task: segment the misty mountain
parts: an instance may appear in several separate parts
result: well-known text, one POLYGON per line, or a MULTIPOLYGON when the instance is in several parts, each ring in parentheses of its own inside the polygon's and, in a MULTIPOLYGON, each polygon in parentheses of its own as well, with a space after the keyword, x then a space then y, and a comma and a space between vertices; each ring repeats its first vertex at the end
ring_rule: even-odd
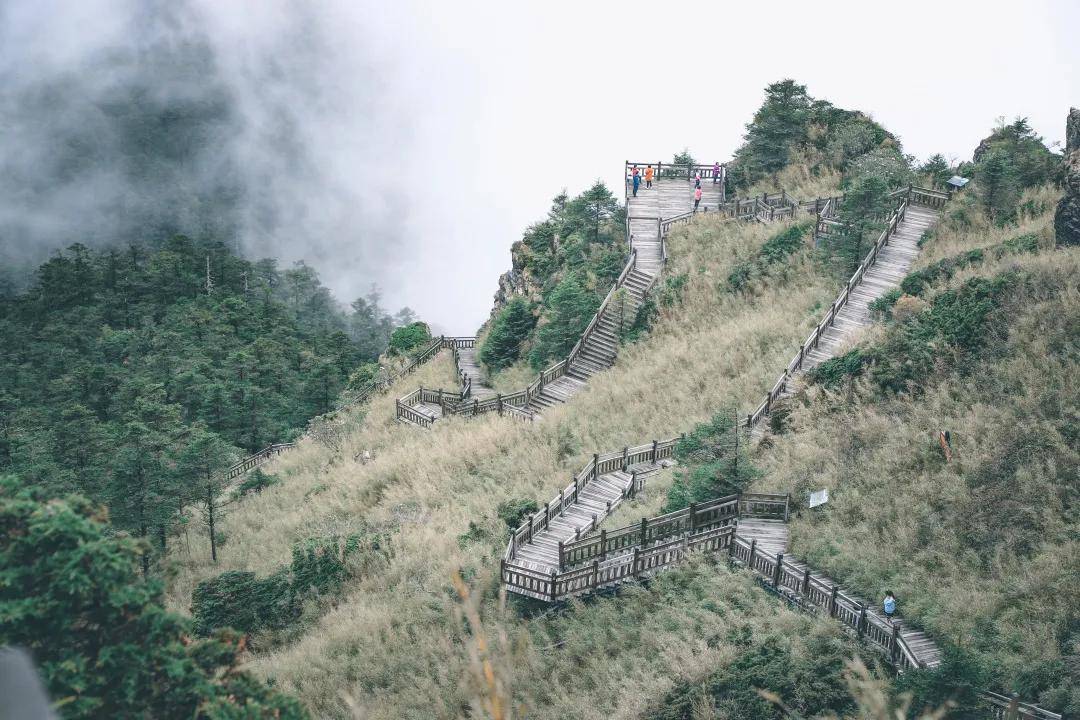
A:
POLYGON ((76 8, 51 2, 0 6, 0 286, 24 287, 30 270, 55 250, 77 242, 96 248, 138 242, 156 245, 175 234, 220 241, 250 257, 276 257, 286 264, 305 259, 317 268, 342 301, 351 300, 376 281, 385 286, 394 284, 387 267, 406 250, 398 223, 403 205, 393 172, 382 178, 374 169, 388 167, 408 126, 390 103, 380 103, 388 78, 373 71, 376 63, 362 42, 344 46, 331 14, 283 1, 258 18, 248 18, 239 8, 194 0, 167 3, 124 0, 93 0, 76 8), (344 86, 345 67, 354 69, 344 86))

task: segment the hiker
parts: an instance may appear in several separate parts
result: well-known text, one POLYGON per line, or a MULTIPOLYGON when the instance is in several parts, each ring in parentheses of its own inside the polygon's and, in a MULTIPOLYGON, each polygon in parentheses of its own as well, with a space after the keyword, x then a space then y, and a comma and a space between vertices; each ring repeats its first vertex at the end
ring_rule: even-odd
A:
POLYGON ((713 169, 713 184, 718 184, 721 173, 721 168, 719 162, 715 162, 713 169))
POLYGON ((635 197, 637 196, 639 188, 641 181, 641 177, 639 173, 638 174, 636 169, 632 177, 633 195, 635 197))
POLYGON ((654 175, 654 171, 651 165, 648 165, 644 173, 646 186, 647 189, 651 189, 654 175))
POLYGON ((702 190, 699 184, 694 193, 694 212, 696 212, 702 198, 702 190))
POLYGON ((698 170, 695 174, 695 188, 700 190, 701 186, 701 174, 698 170))
POLYGON ((891 591, 887 591, 883 603, 883 608, 886 618, 891 621, 896 611, 896 598, 891 591))

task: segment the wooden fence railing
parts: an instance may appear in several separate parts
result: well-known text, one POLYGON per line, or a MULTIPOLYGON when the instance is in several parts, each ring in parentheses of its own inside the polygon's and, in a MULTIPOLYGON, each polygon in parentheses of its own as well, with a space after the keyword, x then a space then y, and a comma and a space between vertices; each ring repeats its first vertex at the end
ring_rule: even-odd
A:
POLYGON ((685 178, 690 181, 696 173, 700 173, 702 178, 712 180, 715 175, 722 184, 726 174, 726 163, 719 164, 719 175, 715 174, 715 164, 683 164, 656 162, 637 163, 626 161, 624 175, 628 183, 631 179, 633 169, 635 165, 643 176, 647 167, 651 165, 655 172, 655 179, 668 179, 685 178))
POLYGON ((831 305, 822 320, 812 331, 805 342, 800 345, 799 351, 768 392, 759 406, 746 417, 745 428, 752 428, 764 417, 770 413, 772 406, 780 396, 793 375, 802 368, 808 352, 817 347, 824 332, 834 324, 836 316, 848 301, 853 291, 860 283, 904 218, 908 207, 913 203, 938 208, 948 200, 949 194, 927 189, 910 187, 899 191, 900 204, 889 217, 886 226, 837 298, 831 305))
POLYGON ((780 553, 774 556, 760 551, 755 541, 736 536, 731 547, 732 560, 758 574, 775 590, 808 609, 824 611, 831 617, 854 629, 858 636, 881 648, 900 670, 922 667, 916 655, 899 634, 899 626, 867 614, 866 606, 843 592, 835 585, 815 576, 809 568, 801 569, 780 553))
MULTIPOLYGON (((675 445, 679 437, 666 440, 655 440, 648 444, 625 448, 620 451, 597 454, 577 473, 573 476, 570 484, 560 491, 559 495, 530 517, 512 533, 504 557, 507 562, 513 560, 519 547, 532 541, 534 535, 547 529, 552 518, 560 517, 567 508, 577 502, 579 493, 600 476, 621 469, 628 469, 633 465, 648 462, 655 463, 660 460, 673 457, 675 445)), ((634 492, 637 488, 632 485, 629 492, 634 492)))
POLYGON ((228 468, 223 474, 223 480, 228 481, 236 478, 264 463, 270 459, 294 447, 294 443, 275 443, 241 460, 228 468))
POLYGON ((1032 704, 1023 702, 1015 694, 1007 696, 984 690, 980 695, 990 708, 991 716, 995 720, 1063 720, 1063 715, 1046 710, 1032 704))
POLYGON ((692 535, 731 524, 737 519, 740 507, 738 494, 712 500, 653 518, 643 518, 639 523, 612 530, 601 529, 597 536, 581 538, 579 533, 575 539, 567 543, 559 542, 559 569, 562 571, 592 562, 604 563, 611 558, 637 550, 644 550, 685 534, 692 535))
MULTIPOLYGON (((515 563, 512 554, 523 537, 516 532, 501 563, 501 577, 508 590, 555 602, 648 576, 682 561, 693 552, 729 552, 736 539, 736 524, 742 505, 737 495, 716 499, 607 533, 601 530, 602 537, 575 541, 560 548, 560 567, 546 574, 515 563)), ((539 532, 539 526, 532 521, 522 526, 520 532, 539 532)), ((785 506, 790 501, 786 496, 773 496, 776 505, 785 506)))

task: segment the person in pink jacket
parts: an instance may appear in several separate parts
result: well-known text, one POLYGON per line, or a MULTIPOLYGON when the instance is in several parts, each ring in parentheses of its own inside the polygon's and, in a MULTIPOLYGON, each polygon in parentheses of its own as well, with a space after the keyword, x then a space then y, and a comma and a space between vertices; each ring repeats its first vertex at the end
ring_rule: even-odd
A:
POLYGON ((696 212, 701 201, 703 192, 700 185, 694 190, 694 212, 696 212))

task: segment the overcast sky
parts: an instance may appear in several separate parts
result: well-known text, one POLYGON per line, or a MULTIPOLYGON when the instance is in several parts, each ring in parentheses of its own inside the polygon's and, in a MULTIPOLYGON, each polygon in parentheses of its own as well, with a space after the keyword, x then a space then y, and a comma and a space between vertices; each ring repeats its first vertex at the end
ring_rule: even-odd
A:
POLYGON ((759 3, 575 2, 536 3, 391 3, 374 10, 404 83, 417 105, 417 122, 409 151, 415 190, 408 205, 409 228, 423 237, 424 254, 407 260, 415 270, 393 295, 453 332, 471 332, 488 313, 497 275, 509 267, 509 246, 528 224, 542 217, 556 191, 564 187, 575 193, 599 177, 618 189, 623 159, 667 159, 684 145, 705 162, 730 158, 768 83, 790 76, 807 85, 811 95, 868 112, 902 138, 906 151, 923 158, 935 152, 966 158, 999 116, 1025 115, 1049 142, 1062 139, 1068 105, 1080 105, 1080 2, 905 2, 901 13, 895 4, 859 2, 773 2, 766 11, 759 3))
MULTIPOLYGON (((345 303, 378 282, 390 307, 408 305, 446 333, 471 334, 488 315, 498 275, 510 267, 509 247, 529 224, 543 217, 553 196, 564 187, 574 194, 600 178, 619 191, 622 161, 666 159, 686 145, 702 161, 728 160, 769 83, 789 76, 806 85, 812 96, 869 113, 902 139, 906 151, 923 159, 934 152, 965 159, 999 116, 1025 115, 1048 141, 1060 141, 1069 104, 1080 105, 1080 2, 908 1, 902 5, 865 2, 594 2, 507 3, 340 0, 190 0, 192 13, 184 22, 206 35, 247 122, 239 156, 272 186, 264 198, 278 198, 277 230, 249 228, 243 243, 249 254, 277 254, 287 261, 306 257, 345 303), (262 154, 274 152, 276 116, 286 114, 306 156, 303 172, 294 172, 291 159, 266 162, 262 154)), ((125 41, 136 0, 0 0, 0 40, 8 41, 7 69, 25 75, 32 63, 65 63, 90 47, 125 41)))

